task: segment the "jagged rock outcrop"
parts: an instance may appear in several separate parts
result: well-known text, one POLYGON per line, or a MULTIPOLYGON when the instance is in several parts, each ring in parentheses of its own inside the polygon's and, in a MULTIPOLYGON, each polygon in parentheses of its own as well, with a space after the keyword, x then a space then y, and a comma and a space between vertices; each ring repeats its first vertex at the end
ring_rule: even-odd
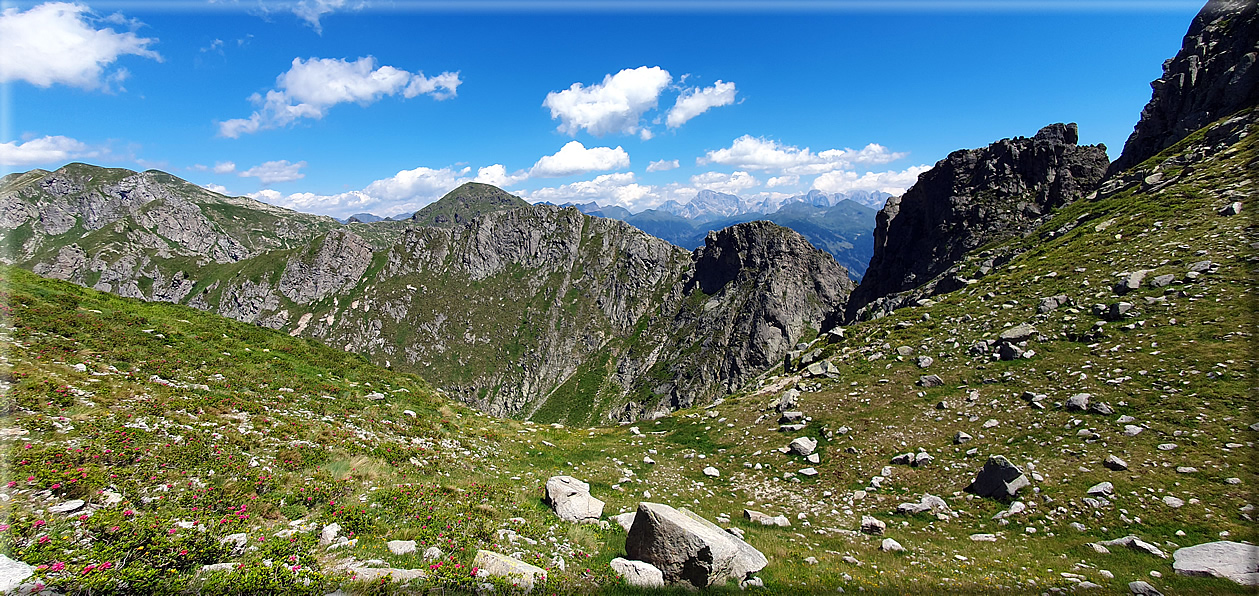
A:
POLYGON ((1259 67, 1255 64, 1259 54, 1259 10, 1254 0, 1210 0, 1192 21, 1178 54, 1163 64, 1163 75, 1151 83, 1152 96, 1124 147, 1122 155, 1110 166, 1110 173, 1121 172, 1144 161, 1208 124, 1242 109, 1259 104, 1259 67))
POLYGON ((280 279, 279 286, 280 292, 295 303, 306 304, 324 299, 345 289, 359 280, 372 261, 372 250, 369 243, 354 233, 346 230, 334 230, 326 235, 309 262, 304 259, 295 259, 288 262, 280 279))
POLYGON ((916 288, 945 272, 968 252, 990 242, 1027 232, 1049 210, 1073 201, 1093 190, 1106 172, 1108 161, 1103 145, 1080 146, 1075 123, 1049 125, 1030 138, 1004 139, 981 149, 955 151, 919 177, 918 181, 901 196, 892 198, 877 217, 874 254, 869 269, 847 304, 846 317, 850 320, 860 318, 859 310, 886 296, 916 288))

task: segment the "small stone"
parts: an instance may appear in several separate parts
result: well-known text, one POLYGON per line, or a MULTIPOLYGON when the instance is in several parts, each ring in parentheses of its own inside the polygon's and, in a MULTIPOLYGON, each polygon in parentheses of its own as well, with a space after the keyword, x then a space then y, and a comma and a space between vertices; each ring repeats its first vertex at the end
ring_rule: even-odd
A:
POLYGON ((1118 471, 1122 471, 1127 470, 1129 466, 1126 461, 1112 454, 1107 456, 1103 463, 1103 466, 1111 470, 1118 471))
POLYGON ((1230 203, 1218 212, 1220 216, 1234 216, 1240 214, 1243 208, 1243 204, 1238 201, 1230 203))
POLYGON ((1173 496, 1167 495, 1162 498, 1162 501, 1168 506, 1172 508, 1178 508, 1182 507, 1186 503, 1181 499, 1173 496))
POLYGON ((1091 487, 1087 490, 1087 494, 1093 496, 1108 496, 1113 495, 1114 491, 1113 483, 1109 482, 1101 482, 1091 487))
POLYGON ((811 556, 810 557, 806 557, 804 560, 805 563, 811 565, 817 565, 819 560, 815 557, 811 556))
POLYGON ((715 467, 709 466, 704 468, 702 472, 705 476, 714 477, 720 477, 720 472, 715 467))
POLYGON ((880 550, 886 552, 902 552, 906 549, 898 542, 891 538, 885 538, 880 545, 880 550))
POLYGON ((387 546, 391 553, 398 556, 415 553, 417 549, 416 541, 412 540, 403 541, 401 540, 395 540, 387 542, 387 546))
POLYGON ((958 431, 953 438, 953 444, 963 444, 969 442, 974 438, 972 436, 962 431, 958 431))
POLYGON ((85 501, 78 499, 73 499, 48 508, 48 512, 56 514, 63 514, 72 513, 80 509, 85 505, 85 501))
POLYGON ((1137 596, 1164 596, 1161 592, 1156 589, 1150 584, 1142 580, 1138 580, 1129 583, 1128 586, 1130 592, 1137 596))
POLYGON ((972 534, 969 536, 970 540, 978 542, 996 542, 997 540, 996 535, 988 533, 978 533, 976 534, 972 534))
POLYGON ((817 446, 817 441, 809 437, 799 437, 793 440, 792 440, 788 447, 790 451, 802 456, 807 456, 813 453, 817 446))
POLYGON ((437 560, 442 558, 444 554, 441 549, 435 546, 431 546, 426 549, 423 554, 423 558, 428 561, 437 560))
POLYGON ((1065 406, 1067 411, 1083 411, 1088 408, 1091 395, 1087 393, 1078 393, 1068 398, 1065 406))
POLYGON ((870 535, 882 535, 886 528, 886 524, 883 522, 871 516, 866 515, 861 518, 861 532, 870 535))
POLYGON ((941 386, 945 383, 943 381, 938 375, 933 374, 927 375, 920 376, 917 384, 925 388, 929 388, 941 386))

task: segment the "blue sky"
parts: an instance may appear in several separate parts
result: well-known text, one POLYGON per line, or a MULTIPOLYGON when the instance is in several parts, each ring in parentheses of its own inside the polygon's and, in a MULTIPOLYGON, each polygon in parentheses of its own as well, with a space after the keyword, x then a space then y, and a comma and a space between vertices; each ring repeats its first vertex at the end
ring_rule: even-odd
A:
POLYGON ((1164 59, 1174 56, 1199 2, 1028 3, 1024 2, 804 2, 790 5, 693 1, 687 4, 622 2, 584 11, 581 3, 486 2, 458 5, 427 2, 340 0, 220 2, 6 2, 0 21, 0 70, 5 102, 0 157, 5 173, 78 161, 135 169, 159 168, 208 187, 309 212, 342 216, 365 211, 387 216, 416 210, 465 180, 495 183, 531 200, 598 202, 641 210, 671 199, 685 202, 703 187, 748 196, 784 196, 808 191, 904 190, 920 172, 955 149, 980 146, 1004 137, 1029 136, 1053 121, 1079 122, 1082 143, 1105 143, 1115 159, 1138 117, 1164 59))

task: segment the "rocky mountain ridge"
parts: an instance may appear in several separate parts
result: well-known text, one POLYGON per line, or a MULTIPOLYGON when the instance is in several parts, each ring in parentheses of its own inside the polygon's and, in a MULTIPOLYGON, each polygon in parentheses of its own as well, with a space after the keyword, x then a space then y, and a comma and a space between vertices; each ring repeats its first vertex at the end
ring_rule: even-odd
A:
POLYGON ((9 178, 0 193, 5 207, 5 241, 19 246, 12 261, 45 275, 136 298, 176 302, 297 335, 315 336, 339 348, 364 353, 381 363, 417 372, 464 400, 496 415, 565 420, 654 415, 721 395, 782 358, 802 336, 839 310, 852 286, 843 268, 794 232, 769 224, 746 224, 713 238, 693 255, 621 222, 589 217, 573 209, 529 205, 497 188, 470 183, 415 215, 434 227, 405 222, 339 224, 331 219, 300 215, 245 199, 228 199, 158 172, 137 173, 76 165, 9 178), (266 246, 261 231, 268 226, 291 232, 266 246))

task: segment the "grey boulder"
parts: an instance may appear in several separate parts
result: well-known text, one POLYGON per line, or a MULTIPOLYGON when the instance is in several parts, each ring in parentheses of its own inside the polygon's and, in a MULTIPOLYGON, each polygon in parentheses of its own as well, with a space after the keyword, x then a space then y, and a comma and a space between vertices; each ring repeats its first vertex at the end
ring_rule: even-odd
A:
POLYGON ((14 560, 4 555, 0 555, 0 592, 8 593, 16 588, 35 573, 35 568, 20 561, 14 560))
POLYGON ((1021 469, 1007 460, 1004 456, 996 455, 989 458, 973 482, 964 489, 967 492, 978 496, 1004 500, 1014 497, 1021 488, 1028 486, 1030 482, 1021 469))
POLYGON ((663 504, 643 502, 639 504, 635 520, 626 540, 626 550, 628 558, 648 563, 659 569, 667 583, 686 583, 699 588, 723 584, 730 578, 742 581, 764 568, 769 563, 762 553, 737 537, 684 508, 678 509, 663 504))
POLYGON ((490 551, 478 550, 474 560, 473 565, 478 568, 478 577, 489 576, 505 577, 526 591, 531 591, 536 581, 546 581, 546 571, 540 568, 507 556, 490 551))
POLYGON ((662 572, 657 568, 645 562, 639 561, 633 561, 617 557, 610 562, 611 568, 625 579, 626 583, 631 586, 643 588, 664 588, 664 578, 662 572))
POLYGON ((553 476, 546 483, 546 496, 545 501, 561 519, 571 522, 592 522, 601 518, 604 502, 591 496, 588 484, 570 476, 553 476))
POLYGON ((1229 541, 1218 541, 1179 549, 1173 552, 1173 568, 1178 574, 1190 576, 1208 576, 1228 579, 1242 585, 1252 586, 1259 585, 1259 546, 1229 541))

